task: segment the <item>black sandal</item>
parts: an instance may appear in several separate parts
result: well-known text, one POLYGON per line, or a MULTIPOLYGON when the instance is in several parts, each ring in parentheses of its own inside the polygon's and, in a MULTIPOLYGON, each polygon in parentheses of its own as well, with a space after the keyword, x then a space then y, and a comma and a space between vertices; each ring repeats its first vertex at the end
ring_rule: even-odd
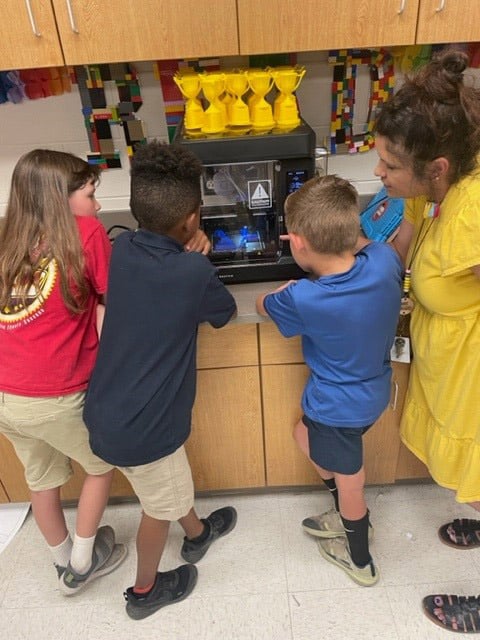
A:
POLYGON ((464 596, 440 594, 426 596, 422 602, 424 612, 427 617, 440 627, 454 632, 463 633, 480 633, 480 596, 464 596))
POLYGON ((480 547, 480 521, 471 519, 455 519, 455 520, 440 527, 438 533, 441 541, 447 545, 459 549, 468 549, 480 547))

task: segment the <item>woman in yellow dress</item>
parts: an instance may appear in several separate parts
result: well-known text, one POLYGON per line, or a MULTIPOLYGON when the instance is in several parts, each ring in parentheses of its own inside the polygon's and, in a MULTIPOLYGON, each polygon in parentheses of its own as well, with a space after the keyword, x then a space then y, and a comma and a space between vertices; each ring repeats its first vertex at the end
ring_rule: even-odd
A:
MULTIPOLYGON (((410 270, 413 308, 410 327, 413 352, 410 379, 401 426, 401 440, 428 468, 436 483, 456 492, 456 500, 480 511, 480 140, 480 90, 463 78, 469 59, 463 52, 447 49, 405 82, 393 98, 384 105, 376 121, 376 147, 379 157, 375 173, 382 181, 390 196, 406 198, 404 218, 394 244, 410 270)), ((437 595, 424 598, 424 610, 434 622, 454 631, 480 632, 480 597, 437 595)), ((441 541, 455 548, 480 548, 480 520, 456 519, 439 528, 441 541)))

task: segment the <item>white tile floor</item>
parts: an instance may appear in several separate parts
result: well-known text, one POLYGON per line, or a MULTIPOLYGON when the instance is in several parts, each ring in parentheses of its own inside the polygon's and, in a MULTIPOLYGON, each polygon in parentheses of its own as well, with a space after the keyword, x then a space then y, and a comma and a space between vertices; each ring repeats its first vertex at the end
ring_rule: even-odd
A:
MULTIPOLYGON (((219 496, 197 499, 197 510, 202 517, 227 502, 238 509, 238 523, 234 532, 218 541, 199 564, 199 581, 193 594, 183 602, 167 608, 140 622, 131 621, 125 613, 122 591, 133 582, 135 563, 134 537, 139 515, 138 504, 109 505, 103 521, 114 526, 118 540, 128 542, 130 556, 115 573, 100 579, 72 598, 65 598, 56 589, 55 573, 49 555, 30 514, 15 539, 0 556, 0 638, 7 640, 131 640, 310 640, 433 640, 457 637, 429 622, 420 611, 421 596, 433 591, 477 594, 480 590, 480 550, 459 551, 440 544, 436 534, 438 526, 452 517, 475 517, 469 508, 455 503, 451 493, 434 485, 405 485, 369 488, 366 493, 376 534, 372 552, 381 572, 381 581, 373 589, 356 586, 341 570, 326 562, 318 553, 315 540, 300 529, 303 517, 331 508, 329 496, 325 491, 277 493, 265 495, 219 496)), ((171 528, 170 538, 160 568, 166 570, 183 563, 179 555, 182 538, 181 528, 175 524, 171 528)), ((68 522, 73 523, 74 510, 68 509, 68 522)))

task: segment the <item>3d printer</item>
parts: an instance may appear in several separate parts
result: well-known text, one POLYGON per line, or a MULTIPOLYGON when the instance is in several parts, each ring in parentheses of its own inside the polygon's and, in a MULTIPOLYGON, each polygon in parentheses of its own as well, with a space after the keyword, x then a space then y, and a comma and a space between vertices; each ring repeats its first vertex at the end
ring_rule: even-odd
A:
POLYGON ((202 186, 201 226, 213 245, 209 257, 218 270, 220 278, 228 283, 279 280, 302 277, 306 274, 297 266, 291 255, 288 241, 280 241, 280 235, 286 233, 283 210, 286 197, 314 175, 315 167, 315 133, 303 119, 299 126, 289 131, 274 129, 265 133, 252 132, 242 135, 234 135, 230 132, 212 136, 191 135, 180 125, 177 130, 175 142, 185 145, 199 158, 204 166, 202 186))

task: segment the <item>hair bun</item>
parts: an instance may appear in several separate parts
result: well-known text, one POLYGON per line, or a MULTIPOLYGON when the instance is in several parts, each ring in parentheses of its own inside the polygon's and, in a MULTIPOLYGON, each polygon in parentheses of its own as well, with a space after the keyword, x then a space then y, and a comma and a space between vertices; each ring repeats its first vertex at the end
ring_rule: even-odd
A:
POLYGON ((468 66, 468 55, 461 51, 455 50, 446 50, 439 58, 439 62, 444 72, 457 82, 463 82, 463 73, 468 66))

